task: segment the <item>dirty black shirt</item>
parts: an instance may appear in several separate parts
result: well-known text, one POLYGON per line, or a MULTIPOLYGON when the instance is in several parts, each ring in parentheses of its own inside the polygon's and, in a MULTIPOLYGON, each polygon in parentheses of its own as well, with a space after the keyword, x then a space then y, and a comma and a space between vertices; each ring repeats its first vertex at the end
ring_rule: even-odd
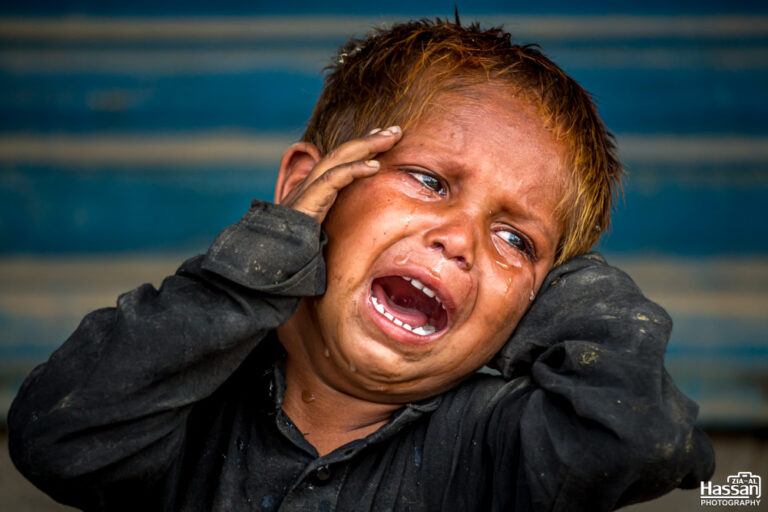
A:
POLYGON ((711 444, 694 426, 697 406, 679 392, 664 369, 663 356, 672 322, 663 310, 643 297, 630 278, 594 254, 576 258, 550 272, 531 308, 493 364, 498 374, 476 374, 452 390, 422 402, 404 405, 379 431, 320 457, 281 409, 284 388, 284 353, 273 331, 293 314, 301 298, 324 292, 323 236, 316 221, 293 210, 255 200, 247 215, 220 235, 205 255, 187 261, 157 289, 147 284, 120 296, 116 306, 87 314, 73 336, 25 380, 9 414, 10 451, 15 464, 34 483, 58 501, 88 510, 447 511, 610 510, 621 505, 654 497, 678 486, 693 486, 713 473, 711 444))

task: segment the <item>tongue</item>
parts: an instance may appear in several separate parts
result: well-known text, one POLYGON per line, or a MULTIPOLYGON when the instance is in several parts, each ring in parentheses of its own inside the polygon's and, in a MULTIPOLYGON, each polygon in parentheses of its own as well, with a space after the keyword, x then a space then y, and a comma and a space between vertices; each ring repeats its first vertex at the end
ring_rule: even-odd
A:
POLYGON ((374 282, 372 288, 372 293, 379 303, 383 305, 385 311, 389 313, 398 319, 414 328, 425 325, 428 321, 428 316, 420 310, 406 307, 398 305, 391 301, 384 289, 380 284, 374 282))

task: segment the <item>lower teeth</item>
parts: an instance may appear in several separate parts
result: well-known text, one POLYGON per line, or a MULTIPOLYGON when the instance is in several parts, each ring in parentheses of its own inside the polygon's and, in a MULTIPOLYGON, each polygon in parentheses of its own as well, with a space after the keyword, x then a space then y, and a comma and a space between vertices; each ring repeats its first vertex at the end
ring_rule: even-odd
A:
POLYGON ((413 328, 408 324, 403 322, 389 313, 385 311, 383 305, 379 303, 375 297, 371 296, 371 300, 377 312, 395 324, 415 334, 423 336, 432 334, 437 331, 434 326, 427 324, 413 328))

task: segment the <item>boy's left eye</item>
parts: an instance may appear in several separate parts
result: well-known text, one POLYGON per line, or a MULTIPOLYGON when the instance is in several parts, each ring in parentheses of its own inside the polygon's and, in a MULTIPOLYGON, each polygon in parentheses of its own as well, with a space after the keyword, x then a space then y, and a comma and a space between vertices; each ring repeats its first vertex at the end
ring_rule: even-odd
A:
POLYGON ((500 229, 495 232, 496 234, 512 247, 522 252, 531 259, 534 254, 533 248, 529 241, 521 235, 510 230, 500 229))
POLYGON ((433 191, 442 196, 446 196, 446 189, 442 182, 434 175, 414 170, 406 170, 406 172, 422 183, 426 187, 433 191))

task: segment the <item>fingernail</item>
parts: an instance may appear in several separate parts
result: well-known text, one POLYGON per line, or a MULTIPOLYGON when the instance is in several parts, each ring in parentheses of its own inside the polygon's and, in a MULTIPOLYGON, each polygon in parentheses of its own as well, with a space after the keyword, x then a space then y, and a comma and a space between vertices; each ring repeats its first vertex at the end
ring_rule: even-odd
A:
POLYGON ((400 133, 401 130, 399 126, 392 126, 384 130, 379 133, 380 135, 389 136, 395 135, 400 133))
POLYGON ((368 166, 372 168, 379 168, 380 164, 377 160, 368 160, 364 162, 366 166, 368 166))
POLYGON ((368 135, 373 135, 381 131, 381 128, 376 128, 372 130, 371 130, 368 135))

